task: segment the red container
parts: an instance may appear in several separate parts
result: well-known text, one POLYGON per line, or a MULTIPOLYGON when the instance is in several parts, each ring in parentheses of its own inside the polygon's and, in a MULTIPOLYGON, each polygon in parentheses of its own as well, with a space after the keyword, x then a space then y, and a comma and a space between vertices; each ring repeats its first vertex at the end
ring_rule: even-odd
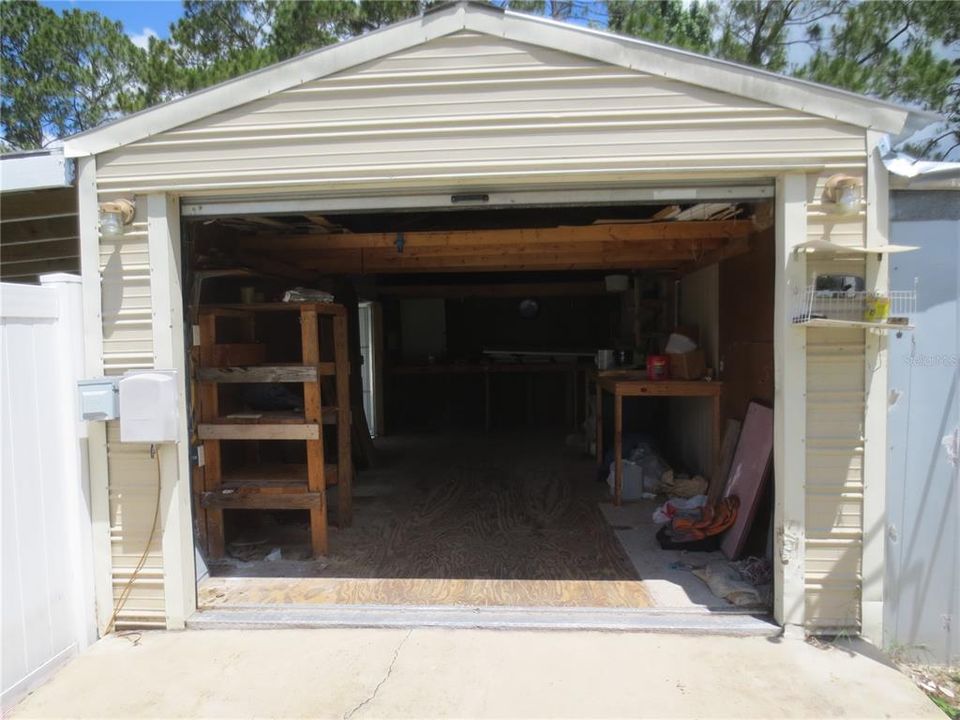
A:
POLYGON ((647 359, 647 374, 649 380, 666 380, 669 376, 669 357, 664 355, 650 355, 647 359))

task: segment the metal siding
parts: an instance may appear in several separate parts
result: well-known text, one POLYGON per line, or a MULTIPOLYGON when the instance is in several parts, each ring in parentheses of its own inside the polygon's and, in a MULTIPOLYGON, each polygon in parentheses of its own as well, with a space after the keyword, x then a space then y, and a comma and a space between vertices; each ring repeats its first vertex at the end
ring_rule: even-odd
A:
MULTIPOLYGON (((100 237, 100 258, 102 301, 103 363, 105 375, 119 375, 129 370, 154 368, 146 202, 146 197, 137 197, 134 223, 118 238, 100 237)), ((157 462, 149 456, 149 445, 120 443, 119 423, 110 422, 107 435, 110 527, 114 600, 118 598, 146 545, 156 502, 157 462)), ((165 627, 161 542, 162 535, 158 527, 146 564, 135 582, 117 623, 118 627, 165 627)))
MULTIPOLYGON (((860 622, 860 590, 863 525, 863 475, 866 347, 864 330, 855 329, 810 329, 805 330, 807 347, 806 528, 805 569, 807 626, 811 631, 857 630, 860 622)), ((865 208, 852 217, 835 216, 822 200, 823 186, 832 171, 811 177, 808 210, 808 238, 829 240, 845 246, 862 246, 865 241, 865 208)), ((814 255, 807 258, 807 271, 810 282, 816 274, 854 274, 863 276, 866 268, 863 257, 845 258, 814 255)), ((858 176, 863 173, 852 166, 844 171, 858 176)))
MULTIPOLYGON (((157 498, 158 466, 156 460, 150 457, 148 444, 120 443, 119 422, 111 422, 107 424, 110 512, 110 529, 112 552, 112 579, 115 603, 146 547, 153 520, 157 498)), ((165 627, 165 621, 161 544, 162 532, 158 525, 144 566, 133 586, 123 610, 118 617, 117 627, 165 627)))
POLYGON ((864 167, 863 131, 853 126, 543 48, 464 31, 229 110, 98 156, 98 183, 102 192, 139 192, 163 190, 197 193, 259 191, 428 188, 499 184, 621 181, 644 175, 681 178, 729 172, 768 177, 785 167, 864 167))
POLYGON ((118 238, 100 237, 100 266, 102 278, 102 305, 104 372, 108 375, 116 375, 132 369, 148 369, 153 367, 153 349, 150 295, 149 260, 147 246, 146 198, 139 198, 133 224, 118 238))
POLYGON ((889 338, 889 385, 892 402, 888 410, 887 533, 885 620, 885 645, 901 648, 906 655, 922 661, 955 665, 960 661, 960 632, 956 629, 960 611, 960 500, 957 464, 951 462, 943 440, 960 431, 960 204, 960 191, 905 191, 892 193, 891 241, 919 246, 920 250, 898 256, 891 261, 891 289, 909 289, 919 277, 916 331, 889 338))

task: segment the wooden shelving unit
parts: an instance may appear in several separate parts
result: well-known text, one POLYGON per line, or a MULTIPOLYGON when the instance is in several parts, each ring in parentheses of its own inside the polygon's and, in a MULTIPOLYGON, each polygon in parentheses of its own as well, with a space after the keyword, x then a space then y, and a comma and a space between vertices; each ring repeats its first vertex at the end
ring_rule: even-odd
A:
POLYGON ((243 305, 199 306, 198 310, 199 338, 199 364, 196 371, 199 407, 197 434, 203 448, 204 470, 201 506, 205 512, 208 552, 214 560, 224 555, 223 513, 224 509, 272 510, 309 509, 311 541, 314 557, 327 554, 327 518, 326 487, 337 485, 337 519, 340 527, 348 527, 352 518, 352 469, 347 321, 344 306, 326 303, 262 303, 243 305), (220 385, 253 384, 294 383, 303 385, 303 410, 221 413, 220 385), (267 345, 258 342, 258 323, 278 312, 299 314, 301 359, 295 363, 267 363, 267 345), (306 445, 306 463, 260 462, 257 441, 303 441, 306 445), (238 467, 223 468, 222 441, 245 441, 246 460, 238 467), (218 343, 218 324, 227 317, 240 325, 243 342, 218 343), (324 425, 336 425, 337 464, 325 463, 324 425), (333 360, 321 360, 321 322, 332 323, 333 360), (335 404, 323 404, 325 380, 335 396, 335 404))

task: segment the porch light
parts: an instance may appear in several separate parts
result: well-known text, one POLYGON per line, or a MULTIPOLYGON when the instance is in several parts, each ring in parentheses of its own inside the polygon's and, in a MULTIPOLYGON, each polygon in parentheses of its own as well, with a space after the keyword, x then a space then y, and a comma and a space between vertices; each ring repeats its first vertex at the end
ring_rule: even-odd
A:
POLYGON ((124 199, 101 203, 99 207, 101 234, 106 237, 118 237, 123 235, 125 226, 130 225, 134 219, 135 207, 134 202, 124 199))
POLYGON ((845 215, 853 214, 859 210, 862 200, 862 180, 851 176, 839 174, 830 177, 826 182, 823 195, 825 203, 834 205, 836 212, 845 215))

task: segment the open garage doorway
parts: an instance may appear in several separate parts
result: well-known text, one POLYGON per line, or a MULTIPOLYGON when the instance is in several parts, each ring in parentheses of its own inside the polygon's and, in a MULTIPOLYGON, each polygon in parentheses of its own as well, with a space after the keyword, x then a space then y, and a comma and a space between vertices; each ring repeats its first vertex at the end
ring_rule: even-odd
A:
MULTIPOLYGON (((193 327, 193 424, 200 461, 194 472, 195 525, 203 565, 198 589, 200 610, 235 605, 297 604, 698 609, 709 612, 737 610, 690 572, 692 566, 722 556, 660 549, 653 512, 672 494, 718 498, 723 494, 722 442, 728 419, 744 419, 749 402, 773 403, 773 236, 769 199, 743 201, 447 209, 426 211, 247 213, 185 220, 189 321, 193 327), (623 398, 617 411, 608 385, 633 379, 656 382, 668 391, 623 398), (689 342, 675 357, 672 375, 664 359, 672 336, 689 342)), ((769 559, 769 494, 759 499, 744 555, 769 559)), ((763 612, 769 596, 748 609, 763 612)))

